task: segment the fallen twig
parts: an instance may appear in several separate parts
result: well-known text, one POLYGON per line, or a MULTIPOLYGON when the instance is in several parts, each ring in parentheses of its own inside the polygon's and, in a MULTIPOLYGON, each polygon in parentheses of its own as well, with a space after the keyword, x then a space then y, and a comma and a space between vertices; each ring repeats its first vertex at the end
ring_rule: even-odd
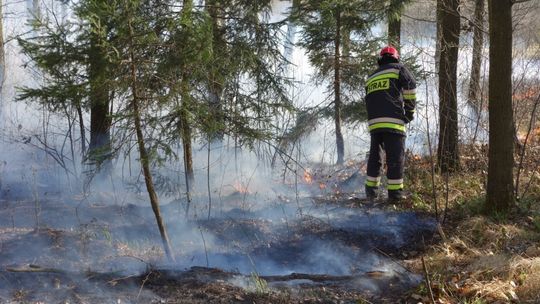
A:
POLYGON ((5 270, 9 272, 34 272, 32 273, 40 272, 61 273, 66 273, 68 272, 60 269, 50 268, 43 268, 40 266, 32 264, 31 264, 26 267, 6 267, 5 270))
POLYGON ((439 223, 437 223, 437 230, 443 242, 446 242, 447 240, 446 234, 444 233, 442 225, 439 223))
POLYGON ((89 271, 81 272, 65 270, 56 268, 42 267, 38 265, 34 264, 27 264, 29 265, 13 266, 4 268, 6 272, 27 273, 53 273, 66 275, 71 276, 75 276, 86 277, 86 279, 103 278, 110 277, 109 282, 118 281, 128 278, 127 277, 123 277, 115 279, 112 279, 113 276, 120 276, 119 272, 108 273, 104 273, 89 271))
POLYGON ((118 278, 112 279, 106 282, 110 285, 113 286, 117 284, 118 282, 129 279, 140 276, 138 275, 140 274, 133 274, 135 275, 131 275, 118 278))
POLYGON ((423 269, 427 287, 428 288, 431 300, 432 303, 435 304, 436 303, 431 285, 431 282, 429 276, 428 270, 423 256, 421 258, 423 269))
MULTIPOLYGON (((370 247, 383 255, 389 259, 394 263, 402 268, 407 272, 410 273, 414 273, 402 264, 397 261, 398 260, 394 258, 387 253, 378 248, 374 246, 372 246, 370 247)), ((401 274, 403 274, 402 272, 401 274)))
POLYGON ((138 300, 142 291, 144 287, 144 286, 149 279, 151 274, 154 272, 150 271, 149 271, 145 278, 143 280, 138 292, 137 296, 137 300, 138 300))
POLYGON ((310 280, 314 282, 322 282, 331 281, 335 282, 340 281, 349 281, 354 277, 349 275, 340 276, 336 276, 320 274, 310 274, 296 273, 292 273, 292 274, 280 276, 259 276, 263 279, 269 282, 283 281, 300 280, 304 279, 306 280, 310 280))

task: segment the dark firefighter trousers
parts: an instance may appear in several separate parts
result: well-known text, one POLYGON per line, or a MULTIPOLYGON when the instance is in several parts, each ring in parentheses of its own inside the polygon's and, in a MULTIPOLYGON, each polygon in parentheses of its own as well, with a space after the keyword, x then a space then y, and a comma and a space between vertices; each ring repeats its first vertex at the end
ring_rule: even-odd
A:
POLYGON ((387 175, 387 186, 389 197, 396 195, 400 195, 403 189, 404 155, 405 135, 396 133, 386 132, 378 132, 376 133, 371 133, 371 139, 367 170, 366 188, 370 188, 377 189, 380 183, 382 160, 383 155, 386 154, 387 175))

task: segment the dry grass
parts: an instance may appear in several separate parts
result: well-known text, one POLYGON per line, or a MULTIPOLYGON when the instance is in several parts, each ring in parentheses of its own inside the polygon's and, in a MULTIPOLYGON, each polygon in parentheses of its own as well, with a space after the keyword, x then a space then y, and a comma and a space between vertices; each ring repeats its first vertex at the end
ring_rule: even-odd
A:
MULTIPOLYGON (((540 236, 527 230, 528 227, 520 227, 515 224, 499 224, 483 217, 478 216, 461 221, 452 231, 448 231, 450 236, 446 241, 434 246, 426 255, 426 260, 433 280, 432 289, 437 290, 437 296, 440 303, 538 303, 540 298, 540 251, 535 244, 540 236)), ((416 262, 417 271, 423 271, 416 262)))
MULTIPOLYGON (((434 176, 439 212, 448 206, 448 217, 443 229, 445 235, 440 242, 432 246, 424 256, 432 282, 431 287, 438 303, 540 303, 540 190, 540 178, 536 178, 537 172, 526 172, 522 177, 525 185, 532 178, 528 198, 521 198, 528 204, 521 204, 519 211, 495 219, 481 214, 485 192, 486 172, 485 154, 484 147, 472 147, 467 149, 462 158, 463 170, 448 176, 438 175, 434 176)), ((431 167, 430 159, 409 156, 407 176, 416 206, 434 213, 431 167)), ((428 300, 428 290, 425 285, 416 290, 424 301, 428 300)), ((415 271, 423 272, 420 260, 410 262, 415 271)))
POLYGON ((535 258, 530 258, 524 259, 518 262, 513 265, 514 275, 518 276, 520 285, 516 287, 517 296, 521 299, 526 303, 540 303, 540 257, 535 258))

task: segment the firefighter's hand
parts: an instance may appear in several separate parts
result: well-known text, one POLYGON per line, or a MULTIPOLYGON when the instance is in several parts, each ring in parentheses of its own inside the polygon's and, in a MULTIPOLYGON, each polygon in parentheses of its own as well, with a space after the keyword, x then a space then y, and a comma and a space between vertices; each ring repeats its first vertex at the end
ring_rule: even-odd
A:
POLYGON ((408 112, 408 110, 405 114, 405 119, 406 123, 410 123, 414 118, 414 112, 408 112))

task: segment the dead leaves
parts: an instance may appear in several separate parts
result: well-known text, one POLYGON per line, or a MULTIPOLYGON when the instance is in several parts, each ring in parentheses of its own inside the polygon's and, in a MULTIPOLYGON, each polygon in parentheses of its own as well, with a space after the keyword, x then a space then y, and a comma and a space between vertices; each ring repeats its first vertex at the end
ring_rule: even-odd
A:
MULTIPOLYGON (((535 234, 525 230, 520 225, 508 223, 500 224, 481 217, 474 217, 463 221, 451 229, 451 236, 435 247, 426 260, 429 264, 432 271, 432 281, 431 288, 436 296, 436 303, 455 303, 472 302, 480 300, 486 303, 536 303, 540 298, 540 267, 540 247, 532 241, 536 238, 535 234)), ((425 303, 427 292, 422 292, 413 300, 425 303)))

